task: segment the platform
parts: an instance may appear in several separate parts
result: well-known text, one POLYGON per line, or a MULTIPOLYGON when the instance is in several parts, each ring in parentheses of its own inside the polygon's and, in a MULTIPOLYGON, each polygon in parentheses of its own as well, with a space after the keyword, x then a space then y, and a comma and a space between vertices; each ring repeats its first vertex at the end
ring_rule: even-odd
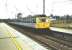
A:
POLYGON ((72 30, 70 29, 60 28, 54 27, 50 27, 50 30, 54 31, 61 32, 69 34, 72 34, 72 30))
POLYGON ((47 49, 46 48, 42 46, 38 43, 28 37, 29 36, 24 35, 16 30, 9 26, 5 23, 0 23, 0 50, 49 50, 47 49))

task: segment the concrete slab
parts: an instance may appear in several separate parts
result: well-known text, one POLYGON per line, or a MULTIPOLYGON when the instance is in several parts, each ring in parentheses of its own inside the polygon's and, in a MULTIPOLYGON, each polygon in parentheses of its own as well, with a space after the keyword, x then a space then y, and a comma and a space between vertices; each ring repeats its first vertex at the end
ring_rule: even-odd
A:
POLYGON ((72 30, 70 29, 60 28, 54 27, 50 27, 50 30, 55 31, 61 32, 69 34, 72 34, 72 30))

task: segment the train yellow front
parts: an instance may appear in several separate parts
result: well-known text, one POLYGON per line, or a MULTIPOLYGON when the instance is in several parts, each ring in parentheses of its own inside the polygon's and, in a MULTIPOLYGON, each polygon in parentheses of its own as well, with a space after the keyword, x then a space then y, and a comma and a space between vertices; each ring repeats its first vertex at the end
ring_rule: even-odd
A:
POLYGON ((36 20, 36 28, 42 29, 45 28, 50 28, 50 19, 47 17, 37 17, 36 20))

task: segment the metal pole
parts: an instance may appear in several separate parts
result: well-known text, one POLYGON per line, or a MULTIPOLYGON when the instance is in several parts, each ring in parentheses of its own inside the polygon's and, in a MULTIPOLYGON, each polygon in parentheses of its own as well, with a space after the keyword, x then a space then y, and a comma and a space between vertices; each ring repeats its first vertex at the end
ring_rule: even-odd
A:
POLYGON ((45 0, 43 0, 43 15, 45 15, 45 0))

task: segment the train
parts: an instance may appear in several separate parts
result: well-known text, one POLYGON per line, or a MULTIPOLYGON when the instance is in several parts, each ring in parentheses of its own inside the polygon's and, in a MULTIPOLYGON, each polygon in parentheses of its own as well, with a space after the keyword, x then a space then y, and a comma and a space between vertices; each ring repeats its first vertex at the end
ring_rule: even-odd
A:
POLYGON ((51 21, 49 17, 45 15, 35 15, 33 16, 29 16, 21 19, 17 19, 15 22, 10 22, 10 23, 22 26, 33 28, 38 29, 50 29, 51 21))

